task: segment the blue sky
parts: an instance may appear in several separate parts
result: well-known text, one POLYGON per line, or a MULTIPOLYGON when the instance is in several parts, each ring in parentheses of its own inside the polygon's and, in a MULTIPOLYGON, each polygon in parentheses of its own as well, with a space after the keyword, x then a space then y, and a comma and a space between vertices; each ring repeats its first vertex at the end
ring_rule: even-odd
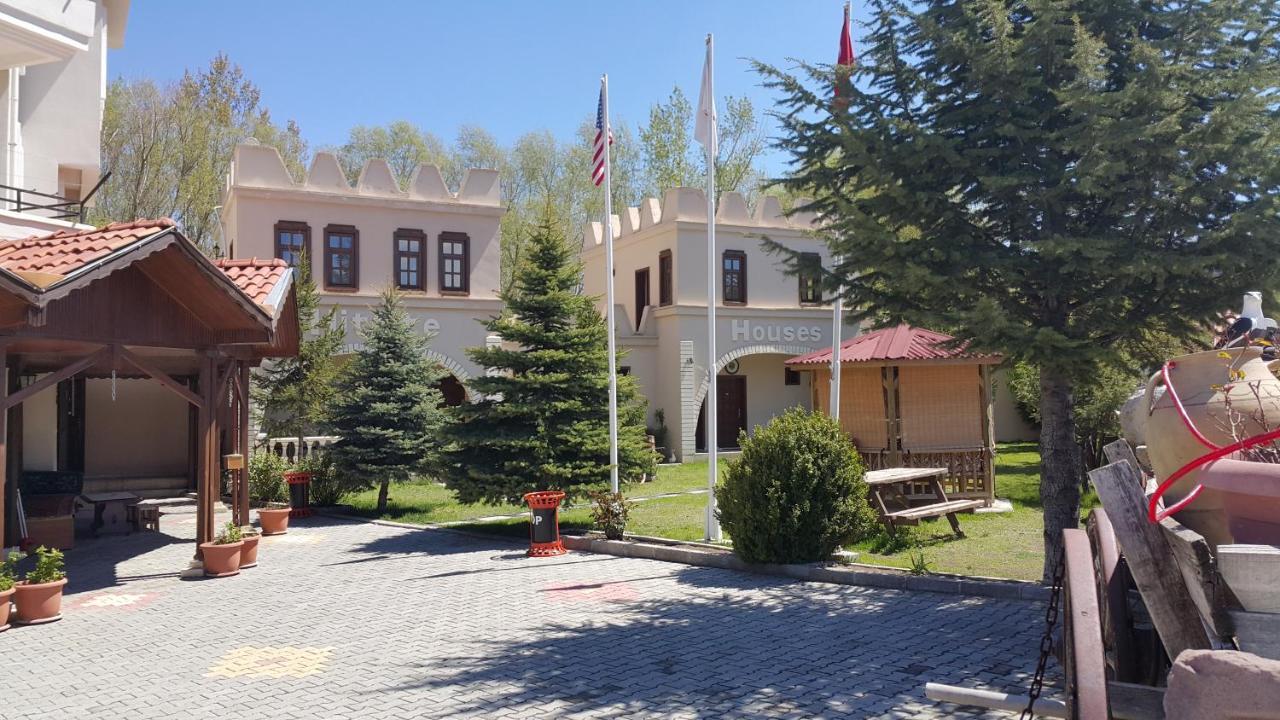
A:
MULTIPOLYGON (((484 126, 505 144, 527 131, 545 129, 566 138, 583 119, 594 114, 599 74, 610 73, 612 116, 635 124, 647 118, 648 108, 677 85, 696 103, 706 32, 715 33, 717 94, 749 95, 760 109, 772 107, 773 99, 748 69, 745 57, 783 65, 789 56, 817 62, 835 61, 843 0, 699 0, 614 3, 598 0, 500 1, 320 0, 133 0, 124 47, 109 54, 110 77, 176 79, 184 68, 204 66, 218 51, 226 52, 254 80, 277 121, 294 118, 313 147, 342 143, 350 126, 406 119, 448 140, 463 123, 484 126)), ((765 162, 768 171, 780 170, 782 158, 773 153, 765 162)), ((860 1, 854 3, 854 18, 865 17, 860 1)), ((855 51, 861 31, 855 26, 855 51)))

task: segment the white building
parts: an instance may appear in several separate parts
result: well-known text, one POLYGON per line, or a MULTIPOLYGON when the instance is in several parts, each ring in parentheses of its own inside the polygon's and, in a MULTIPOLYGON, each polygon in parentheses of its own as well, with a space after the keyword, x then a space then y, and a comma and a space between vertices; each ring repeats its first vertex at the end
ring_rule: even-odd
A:
POLYGON ((344 175, 334 154, 317 152, 306 178, 292 179, 275 148, 244 143, 236 148, 230 168, 222 213, 224 253, 230 258, 282 258, 293 265, 304 251, 309 257, 322 308, 336 307, 350 351, 360 343, 359 329, 383 289, 394 283, 403 293, 405 307, 421 331, 432 336, 429 353, 453 375, 442 386, 447 402, 458 403, 466 398, 462 383, 484 371, 468 359, 464 349, 494 343, 479 322, 500 312, 500 223, 503 213, 496 170, 469 169, 456 193, 449 191, 437 166, 421 165, 401 188, 385 160, 369 161, 353 186, 344 175))
POLYGON ((123 45, 130 0, 10 0, 0 3, 0 223, 0 238, 20 238, 82 226, 83 202, 100 181, 100 131, 107 84, 107 50, 123 45))
MULTIPOLYGON (((739 431, 750 431, 791 406, 813 406, 808 377, 785 368, 784 360, 831 345, 831 306, 817 288, 814 275, 787 275, 781 258, 763 250, 766 237, 798 252, 808 253, 815 265, 828 263, 827 246, 811 232, 812 216, 784 216, 776 198, 762 197, 753 213, 740 193, 725 193, 719 199, 716 222, 717 359, 718 447, 736 448, 739 431)), ((636 377, 649 405, 651 426, 659 409, 664 413, 670 453, 683 460, 705 450, 701 414, 707 389, 707 285, 706 198, 701 190, 684 188, 667 191, 664 200, 647 199, 637 208, 627 208, 612 222, 615 238, 615 298, 619 347, 628 353, 621 366, 636 377)), ((602 223, 590 223, 582 254, 585 293, 602 298, 606 293, 602 223)))

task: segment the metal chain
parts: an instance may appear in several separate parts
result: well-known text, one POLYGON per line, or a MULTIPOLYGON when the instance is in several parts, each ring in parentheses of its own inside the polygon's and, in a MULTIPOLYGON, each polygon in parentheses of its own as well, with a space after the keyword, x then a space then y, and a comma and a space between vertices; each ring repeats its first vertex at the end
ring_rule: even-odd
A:
POLYGON ((1053 570, 1051 592, 1045 616, 1045 628, 1041 640, 1038 661, 1031 683, 1028 703, 1020 715, 1020 720, 1029 720, 1034 717, 1034 707, 1041 694, 1048 660, 1053 651, 1053 636, 1055 627, 1058 621, 1059 610, 1065 567, 1064 557, 1065 547, 1059 549, 1053 570))

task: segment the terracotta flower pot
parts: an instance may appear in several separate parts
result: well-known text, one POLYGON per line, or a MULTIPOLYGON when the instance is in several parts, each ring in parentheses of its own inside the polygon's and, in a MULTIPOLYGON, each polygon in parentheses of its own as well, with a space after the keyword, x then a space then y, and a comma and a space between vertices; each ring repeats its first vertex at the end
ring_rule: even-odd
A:
MULTIPOLYGON (((1280 422, 1280 382, 1262 359, 1260 347, 1205 351, 1173 358, 1169 377, 1191 421, 1210 442, 1222 446, 1234 442, 1228 415, 1234 415, 1240 424, 1237 431, 1241 438, 1261 433, 1280 422), (1238 371, 1243 377, 1232 378, 1231 371, 1238 371)), ((1186 427, 1168 391, 1156 399, 1155 390, 1163 381, 1162 373, 1157 372, 1148 383, 1143 404, 1138 411, 1148 413, 1145 423, 1147 450, 1157 478, 1164 479, 1186 464, 1209 451, 1186 427)), ((1194 504, 1176 515, 1177 520, 1203 535, 1213 545, 1231 542, 1221 494, 1215 489, 1206 487, 1194 504)), ((1187 474, 1171 487, 1164 500, 1168 504, 1181 499, 1202 481, 1202 468, 1187 474)))
POLYGON ((258 562, 257 558, 260 536, 256 534, 251 535, 247 534, 243 536, 240 569, 255 567, 258 562))
POLYGON ((36 624, 61 619, 61 606, 63 589, 67 582, 66 578, 47 583, 31 584, 20 582, 14 588, 15 621, 21 624, 36 624))
POLYGON ((289 508, 264 508, 259 510, 259 521, 263 535, 267 536, 285 534, 287 530, 291 509, 289 508))
POLYGON ((205 575, 212 577, 224 577, 238 574, 241 566, 241 553, 243 546, 243 540, 232 543, 224 544, 204 543, 199 546, 202 553, 205 575))
POLYGON ((10 605, 11 596, 14 594, 14 587, 4 591, 0 591, 0 632, 9 628, 10 605))

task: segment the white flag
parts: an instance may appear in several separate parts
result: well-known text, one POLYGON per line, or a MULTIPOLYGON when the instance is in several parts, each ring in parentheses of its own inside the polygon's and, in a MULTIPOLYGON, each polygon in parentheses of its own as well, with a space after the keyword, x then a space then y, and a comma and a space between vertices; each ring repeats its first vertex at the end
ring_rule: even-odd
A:
POLYGON ((711 35, 707 36, 706 55, 697 112, 694 137, 712 156, 717 155, 717 119, 716 106, 713 85, 713 43, 711 35))

